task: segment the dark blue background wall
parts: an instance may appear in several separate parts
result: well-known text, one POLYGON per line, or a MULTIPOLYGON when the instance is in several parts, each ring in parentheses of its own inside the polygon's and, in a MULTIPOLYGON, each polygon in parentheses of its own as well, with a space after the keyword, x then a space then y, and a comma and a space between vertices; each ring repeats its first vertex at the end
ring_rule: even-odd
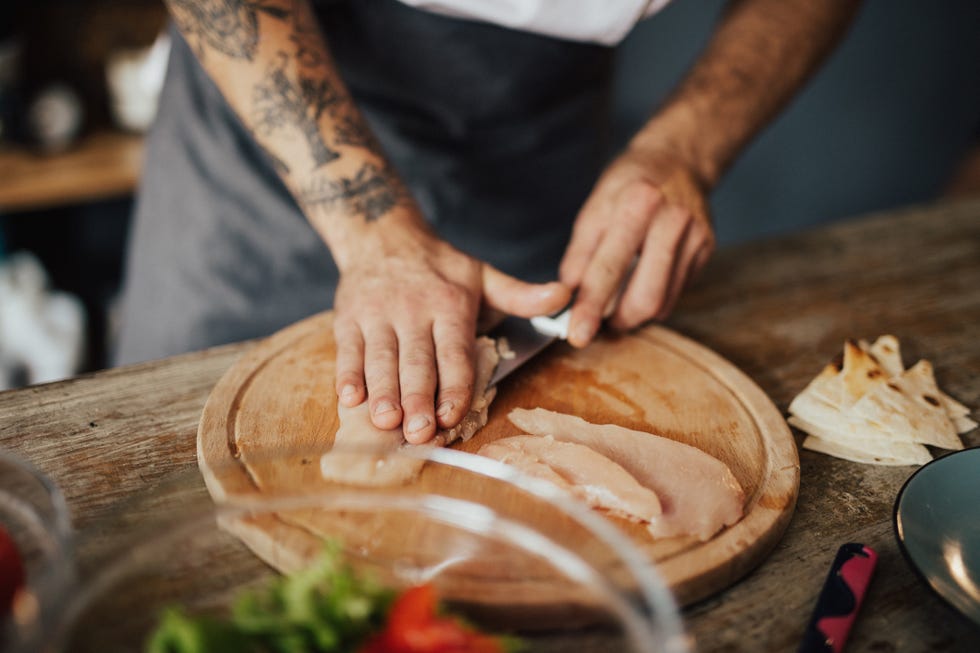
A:
MULTIPOLYGON (((874 210, 928 201, 937 197, 962 154, 978 140, 980 124, 980 0, 870 0, 865 3, 848 36, 807 87, 772 125, 747 149, 714 194, 712 202, 720 243, 734 242, 797 229, 874 210)), ((621 46, 615 128, 620 143, 637 127, 670 89, 703 46, 724 4, 721 0, 675 0, 666 10, 641 24, 621 46)))

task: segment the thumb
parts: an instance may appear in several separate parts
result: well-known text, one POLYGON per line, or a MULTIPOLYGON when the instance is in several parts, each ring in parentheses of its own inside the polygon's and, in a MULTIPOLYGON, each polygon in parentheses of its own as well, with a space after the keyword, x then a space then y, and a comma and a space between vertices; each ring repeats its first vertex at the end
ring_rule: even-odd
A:
POLYGON ((571 289, 559 282, 536 284, 524 282, 502 272, 485 263, 482 269, 483 299, 490 308, 521 317, 531 317, 552 313, 562 308, 571 300, 571 289))

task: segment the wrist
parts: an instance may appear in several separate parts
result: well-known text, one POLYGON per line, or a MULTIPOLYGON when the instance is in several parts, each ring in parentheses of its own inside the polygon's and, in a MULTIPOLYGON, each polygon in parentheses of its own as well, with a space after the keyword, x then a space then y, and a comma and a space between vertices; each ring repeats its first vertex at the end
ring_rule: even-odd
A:
POLYGON ((417 252, 431 248, 434 236, 415 204, 394 207, 381 220, 365 221, 347 214, 333 214, 324 221, 331 224, 325 231, 318 229, 329 248, 342 275, 352 268, 379 264, 382 260, 410 256, 417 256, 417 252))
POLYGON ((673 107, 665 110, 649 121, 630 141, 627 149, 640 160, 670 161, 688 172, 697 186, 707 195, 717 184, 725 165, 706 145, 711 141, 699 123, 694 112, 680 107, 673 107))

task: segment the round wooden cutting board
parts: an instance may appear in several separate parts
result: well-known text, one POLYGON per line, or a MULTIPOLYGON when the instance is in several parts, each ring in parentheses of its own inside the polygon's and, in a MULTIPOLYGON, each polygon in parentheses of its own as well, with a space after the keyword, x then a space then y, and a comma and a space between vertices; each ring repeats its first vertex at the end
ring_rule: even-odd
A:
MULTIPOLYGON (((654 541, 644 528, 611 518, 657 566, 681 605, 686 605, 726 588, 762 561, 781 536, 794 510, 799 486, 799 460, 792 434, 776 407, 750 379, 717 354, 665 328, 654 325, 618 339, 603 337, 583 351, 558 342, 500 384, 487 425, 470 440, 453 446, 472 453, 488 441, 519 433, 506 417, 512 407, 541 408, 573 414, 595 423, 611 423, 672 438, 699 448, 728 464, 745 491, 744 518, 704 543, 688 537, 654 541)), ((338 426, 334 374, 335 351, 331 313, 322 313, 295 324, 261 342, 234 365, 216 385, 204 409, 198 433, 198 462, 214 499, 293 492, 322 483, 315 454, 268 468, 249 463, 277 450, 326 451, 338 426)), ((297 527, 281 521, 255 522, 240 536, 256 551, 271 542, 298 541, 297 527)))

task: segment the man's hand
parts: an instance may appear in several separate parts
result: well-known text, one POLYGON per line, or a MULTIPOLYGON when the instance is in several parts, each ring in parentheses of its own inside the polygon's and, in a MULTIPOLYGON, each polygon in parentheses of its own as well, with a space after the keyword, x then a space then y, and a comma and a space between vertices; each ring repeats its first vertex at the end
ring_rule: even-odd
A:
POLYGON ((668 153, 632 147, 612 163, 600 178, 577 218, 569 246, 561 264, 560 277, 563 283, 578 290, 569 325, 569 342, 578 348, 587 345, 594 337, 603 319, 609 317, 611 327, 622 330, 633 328, 650 319, 664 319, 672 310, 683 288, 705 264, 714 250, 714 235, 704 194, 692 171, 668 153))
POLYGON ((482 307, 528 317, 552 312, 567 304, 571 292, 559 282, 537 285, 521 282, 461 252, 418 227, 389 225, 375 240, 366 239, 364 253, 343 267, 335 299, 334 328, 337 347, 337 393, 343 405, 354 406, 368 398, 373 423, 380 428, 390 429, 402 424, 406 440, 415 444, 432 439, 437 428, 452 428, 465 416, 471 404, 474 390, 474 352, 477 318, 482 307))
POLYGON ((697 273, 713 252, 714 239, 705 198, 745 144, 787 103, 845 32, 859 5, 859 0, 731 0, 708 44, 682 82, 633 138, 630 147, 603 174, 578 217, 571 242, 561 267, 561 281, 579 290, 571 318, 569 342, 583 347, 593 338, 603 317, 610 314, 613 328, 632 328, 651 318, 663 319, 672 309, 684 285, 697 273))

